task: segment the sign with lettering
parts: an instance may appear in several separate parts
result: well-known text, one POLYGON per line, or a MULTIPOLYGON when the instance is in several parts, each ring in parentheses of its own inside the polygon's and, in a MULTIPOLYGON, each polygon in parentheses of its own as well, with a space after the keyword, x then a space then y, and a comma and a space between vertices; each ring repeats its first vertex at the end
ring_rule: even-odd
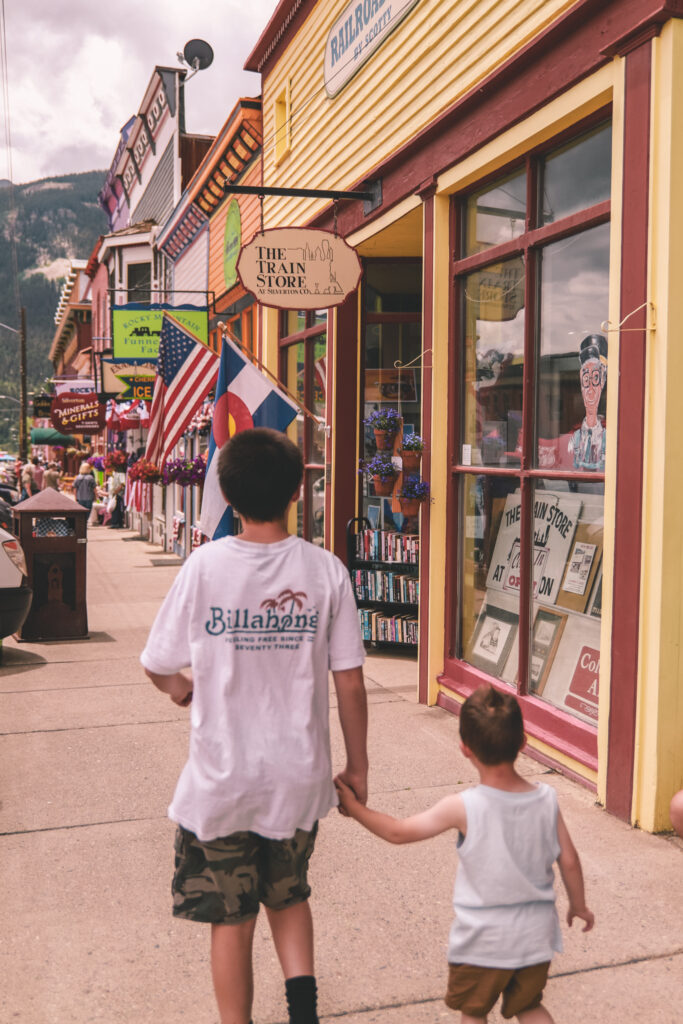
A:
MULTIPOLYGON (((557 598, 582 504, 581 500, 570 496, 538 490, 534 502, 533 597, 545 604, 554 604, 557 598)), ((520 534, 521 510, 521 498, 519 492, 507 495, 487 579, 487 588, 507 592, 519 593, 521 585, 520 534)))
POLYGON ((262 304, 284 309, 320 309, 338 305, 358 287, 361 275, 361 264, 356 252, 342 238, 324 230, 290 227, 270 229, 257 235, 241 250, 237 270, 243 285, 262 304))
POLYGON ((568 693, 565 698, 566 705, 597 722, 598 714, 600 651, 585 645, 580 651, 570 685, 568 693))
POLYGON ((125 305, 112 307, 112 316, 113 356, 115 360, 126 362, 146 362, 157 359, 164 309, 170 310, 178 321, 189 329, 204 343, 208 343, 208 309, 192 306, 181 307, 159 306, 142 307, 138 302, 125 305))
POLYGON ((105 425, 105 406, 100 403, 95 394, 87 395, 65 392, 54 397, 51 408, 51 421, 56 430, 64 434, 74 433, 79 434, 90 434, 99 433, 105 425))
POLYGON ((52 403, 54 395, 50 394, 44 393, 34 395, 33 402, 33 414, 35 418, 46 418, 50 416, 52 403))
POLYGON ((156 361, 139 364, 117 362, 112 358, 101 356, 101 394, 120 400, 143 400, 152 402, 156 370, 156 361))
POLYGON ((225 287, 230 290, 237 281, 237 262, 240 254, 241 240, 241 214, 238 199, 232 199, 228 207, 226 218, 223 251, 223 266, 225 287))
POLYGON ((332 26, 327 37, 324 60, 324 83, 329 98, 337 95, 354 75, 383 43, 390 34, 416 5, 419 0, 352 0, 332 26))

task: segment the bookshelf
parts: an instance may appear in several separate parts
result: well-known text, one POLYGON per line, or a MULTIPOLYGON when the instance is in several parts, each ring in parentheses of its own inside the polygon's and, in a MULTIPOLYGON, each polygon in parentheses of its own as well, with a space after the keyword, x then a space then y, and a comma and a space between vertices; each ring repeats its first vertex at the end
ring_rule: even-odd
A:
POLYGON ((363 517, 355 517, 346 524, 348 567, 355 595, 364 643, 373 648, 394 649, 409 654, 417 654, 418 637, 419 571, 419 535, 389 530, 372 529, 369 521, 363 517))

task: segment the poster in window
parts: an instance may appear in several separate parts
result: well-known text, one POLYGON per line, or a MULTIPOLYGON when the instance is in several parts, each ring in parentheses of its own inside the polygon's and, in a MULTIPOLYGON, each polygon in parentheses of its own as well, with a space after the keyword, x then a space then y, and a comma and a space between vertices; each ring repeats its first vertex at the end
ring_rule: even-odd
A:
POLYGON ((598 719, 599 678, 600 658, 600 650, 587 646, 583 646, 579 653, 564 704, 569 707, 594 721, 598 719))
POLYGON ((577 528, 574 541, 568 561, 557 600, 557 605, 581 613, 587 612, 596 577, 600 569, 602 556, 602 529, 590 523, 580 522, 577 528))
POLYGON ((594 586, 588 611, 590 615, 596 618, 601 618, 602 592, 602 572, 601 572, 594 586))
POLYGON ((530 692, 542 696, 567 619, 566 615, 549 608, 540 607, 537 611, 533 628, 530 663, 530 692))
POLYGON ((487 604, 480 613, 466 659, 471 664, 497 677, 501 677, 517 631, 518 616, 508 610, 487 604))
MULTIPOLYGON (((555 604, 558 595, 568 555, 574 536, 582 504, 581 498, 538 489, 534 501, 534 543, 533 592, 534 598, 547 604, 555 604)), ((520 543, 521 499, 519 492, 507 495, 487 578, 487 588, 507 592, 519 592, 521 585, 520 543)))

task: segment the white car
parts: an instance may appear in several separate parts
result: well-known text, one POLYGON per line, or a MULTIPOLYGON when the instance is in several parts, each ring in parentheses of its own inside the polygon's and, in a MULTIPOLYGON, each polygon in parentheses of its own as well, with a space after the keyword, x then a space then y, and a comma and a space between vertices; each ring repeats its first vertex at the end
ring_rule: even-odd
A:
POLYGON ((15 633, 21 626, 28 615, 32 598, 32 591, 27 582, 27 571, 25 557, 19 541, 9 532, 0 527, 0 639, 15 633))

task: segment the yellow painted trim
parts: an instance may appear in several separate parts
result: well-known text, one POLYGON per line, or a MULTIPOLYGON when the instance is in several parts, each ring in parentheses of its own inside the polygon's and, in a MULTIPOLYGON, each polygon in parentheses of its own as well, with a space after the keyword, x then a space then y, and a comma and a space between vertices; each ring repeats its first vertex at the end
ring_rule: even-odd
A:
POLYGON ((675 19, 668 22, 653 43, 651 111, 648 296, 656 308, 657 330, 649 334, 647 352, 647 401, 645 422, 643 484, 643 511, 638 693, 632 821, 651 832, 670 828, 668 804, 674 792, 683 786, 683 670, 680 639, 683 626, 683 535, 679 513, 683 498, 683 462, 680 457, 680 382, 683 376, 683 348, 680 344, 680 325, 683 318, 683 292, 679 286, 683 261, 681 176, 683 172, 683 142, 679 128, 683 114, 683 24, 675 19))
MULTIPOLYGON (((600 693, 598 715, 598 802, 605 804, 609 738, 612 625, 613 621, 613 586, 616 521, 616 477, 617 455, 616 445, 611 441, 617 437, 619 409, 618 404, 619 380, 618 370, 620 351, 620 334, 616 331, 608 334, 609 362, 612 372, 608 372, 607 389, 607 422, 609 426, 606 452, 603 545, 603 601, 601 625, 600 693)), ((625 101, 624 60, 617 59, 613 63, 612 124, 611 228, 610 233, 609 316, 611 323, 618 324, 620 317, 621 257, 622 237, 624 120, 625 101)))
POLYGON ((450 219, 450 200, 448 196, 438 195, 434 197, 433 248, 433 273, 434 285, 432 298, 424 296, 424 304, 432 301, 433 331, 431 359, 432 367, 431 475, 429 587, 429 636, 420 640, 428 643, 428 704, 433 705, 436 701, 438 690, 437 677, 444 669, 444 639, 447 629, 445 617, 446 569, 446 544, 447 530, 446 505, 450 475, 448 460, 448 430, 449 367, 450 219))
POLYGON ((467 188, 488 174, 524 155, 528 150, 549 140, 559 133, 611 102, 616 61, 605 66, 534 113, 530 117, 502 133, 457 165, 440 175, 438 179, 438 191, 451 193, 467 188))
POLYGON ((419 196, 411 195, 393 207, 384 214, 346 238, 347 243, 355 248, 376 235, 421 205, 419 196))

